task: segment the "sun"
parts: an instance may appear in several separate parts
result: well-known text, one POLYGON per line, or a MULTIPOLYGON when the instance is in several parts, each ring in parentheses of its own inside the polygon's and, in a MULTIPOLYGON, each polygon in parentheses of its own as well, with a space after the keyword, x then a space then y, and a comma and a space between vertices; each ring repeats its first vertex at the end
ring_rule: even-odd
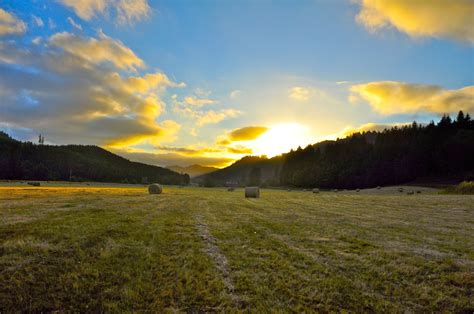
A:
POLYGON ((250 142, 248 145, 253 151, 253 155, 267 155, 269 158, 290 151, 291 149, 295 149, 299 146, 304 147, 307 145, 312 143, 308 127, 298 123, 283 123, 270 126, 268 131, 254 141, 250 142))

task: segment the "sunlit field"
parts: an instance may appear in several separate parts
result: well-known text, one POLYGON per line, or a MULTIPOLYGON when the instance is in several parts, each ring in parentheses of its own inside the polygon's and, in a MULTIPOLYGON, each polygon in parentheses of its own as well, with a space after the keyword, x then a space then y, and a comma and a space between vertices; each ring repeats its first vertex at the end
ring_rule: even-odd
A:
POLYGON ((149 195, 145 186, 95 185, 76 185, 28 187, 19 183, 4 183, 0 190, 0 312, 25 311, 97 311, 113 312, 132 311, 224 311, 239 309, 260 312, 264 310, 281 311, 326 311, 343 309, 360 312, 380 311, 399 312, 405 311, 426 312, 435 311, 472 312, 474 308, 472 293, 474 286, 474 195, 443 195, 429 189, 410 195, 398 192, 396 188, 384 188, 380 190, 311 193, 302 191, 262 190, 260 199, 244 199, 242 188, 231 192, 221 189, 165 187, 162 195, 149 195))

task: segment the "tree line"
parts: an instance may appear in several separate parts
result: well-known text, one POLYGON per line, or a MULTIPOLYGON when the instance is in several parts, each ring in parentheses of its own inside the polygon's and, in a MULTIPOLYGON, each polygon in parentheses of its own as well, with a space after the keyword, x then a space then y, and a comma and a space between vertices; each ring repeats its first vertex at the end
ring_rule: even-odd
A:
POLYGON ((241 185, 259 185, 332 188, 350 189, 407 183, 417 180, 436 181, 440 179, 458 181, 474 179, 474 122, 469 115, 460 111, 455 120, 445 114, 438 123, 432 122, 426 125, 421 125, 414 122, 410 125, 392 128, 379 132, 372 131, 354 134, 346 138, 333 141, 327 141, 301 148, 271 159, 261 156, 246 157, 227 168, 198 178, 203 184, 222 185, 231 182, 241 185))
POLYGON ((179 174, 168 169, 136 162, 132 162, 99 147, 90 145, 39 145, 29 142, 20 142, 10 137, 7 133, 0 131, 0 179, 7 180, 44 180, 113 182, 122 183, 137 183, 188 184, 190 179, 187 174, 179 174))

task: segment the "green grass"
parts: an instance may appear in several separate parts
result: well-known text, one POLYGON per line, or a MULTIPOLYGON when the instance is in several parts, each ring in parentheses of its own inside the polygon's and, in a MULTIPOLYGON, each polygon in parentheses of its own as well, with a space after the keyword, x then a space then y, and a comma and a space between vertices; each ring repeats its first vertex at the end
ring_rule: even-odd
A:
POLYGON ((258 312, 271 310, 289 312, 346 310, 360 312, 444 311, 455 312, 472 312, 474 308, 472 293, 474 286, 474 195, 403 194, 310 193, 263 190, 260 199, 244 199, 242 189, 231 192, 219 189, 165 187, 163 195, 148 195, 146 188, 93 186, 28 188, 17 186, 0 189, 0 312, 25 311, 100 311, 111 312, 212 311, 247 310, 258 312))

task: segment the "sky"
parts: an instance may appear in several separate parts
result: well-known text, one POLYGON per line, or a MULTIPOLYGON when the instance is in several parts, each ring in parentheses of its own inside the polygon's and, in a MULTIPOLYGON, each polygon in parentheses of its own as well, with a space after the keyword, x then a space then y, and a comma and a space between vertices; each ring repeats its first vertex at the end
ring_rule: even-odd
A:
POLYGON ((19 140, 37 141, 39 133, 43 135, 47 144, 95 144, 130 159, 163 166, 196 164, 223 167, 246 155, 266 155, 270 157, 323 140, 341 138, 352 133, 403 125, 415 121, 425 124, 445 114, 454 115, 460 110, 474 114, 474 0, 239 0, 0 0, 0 128, 19 140))

